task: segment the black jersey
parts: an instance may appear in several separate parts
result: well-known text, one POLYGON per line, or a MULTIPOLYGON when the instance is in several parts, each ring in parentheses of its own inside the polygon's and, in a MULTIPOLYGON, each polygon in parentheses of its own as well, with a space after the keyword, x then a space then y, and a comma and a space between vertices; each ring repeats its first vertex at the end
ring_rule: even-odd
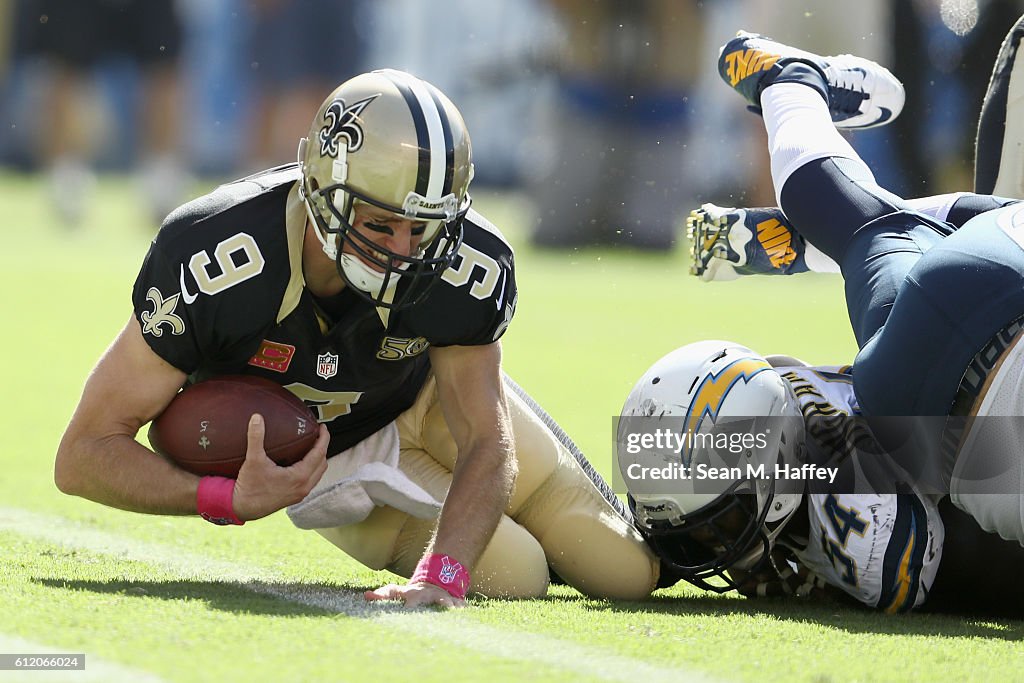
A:
POLYGON ((501 337, 513 315, 517 298, 512 250, 501 234, 479 214, 471 210, 464 221, 464 241, 455 259, 425 299, 410 308, 386 314, 347 289, 328 299, 316 299, 304 286, 301 255, 307 214, 297 191, 298 166, 289 164, 226 185, 181 207, 168 217, 152 244, 134 286, 133 304, 145 340, 158 355, 190 376, 191 383, 219 374, 251 374, 277 381, 304 400, 331 430, 330 454, 346 449, 383 427, 412 405, 429 371, 428 347, 487 344, 501 337))

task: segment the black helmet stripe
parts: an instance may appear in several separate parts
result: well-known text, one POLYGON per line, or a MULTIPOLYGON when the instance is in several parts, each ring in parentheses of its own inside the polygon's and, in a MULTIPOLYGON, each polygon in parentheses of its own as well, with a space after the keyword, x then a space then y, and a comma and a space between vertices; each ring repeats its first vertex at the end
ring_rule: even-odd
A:
POLYGON ((407 74, 391 70, 382 71, 397 87, 408 105, 415 127, 419 152, 416 192, 426 197, 437 198, 450 192, 452 169, 454 154, 450 124, 446 113, 439 100, 424 82, 407 74))
POLYGON ((412 90, 404 81, 388 70, 384 72, 396 86, 406 102, 413 120, 416 132, 419 158, 418 163, 417 181, 415 191, 421 195, 425 195, 429 181, 431 152, 429 144, 429 137, 423 112, 415 95, 412 90))

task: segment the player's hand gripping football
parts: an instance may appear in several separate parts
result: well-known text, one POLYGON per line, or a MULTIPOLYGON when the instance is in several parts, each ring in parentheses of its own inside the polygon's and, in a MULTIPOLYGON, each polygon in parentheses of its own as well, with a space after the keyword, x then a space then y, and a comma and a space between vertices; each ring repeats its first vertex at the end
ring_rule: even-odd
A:
POLYGON ((253 415, 248 424, 246 458, 239 472, 233 493, 233 507, 236 515, 244 521, 258 519, 302 500, 314 487, 327 469, 326 455, 330 434, 324 425, 319 425, 319 435, 313 447, 301 460, 290 466, 282 467, 273 462, 266 454, 264 447, 265 424, 261 416, 253 415))

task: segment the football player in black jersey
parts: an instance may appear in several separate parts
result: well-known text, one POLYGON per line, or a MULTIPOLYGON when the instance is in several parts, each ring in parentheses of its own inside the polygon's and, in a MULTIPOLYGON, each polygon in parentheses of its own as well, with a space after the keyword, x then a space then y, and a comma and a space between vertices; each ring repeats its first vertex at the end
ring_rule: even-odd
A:
POLYGON ((219 522, 253 520, 345 484, 368 461, 383 465, 439 502, 440 513, 416 516, 400 503, 374 505, 356 519, 309 525, 344 551, 372 568, 386 568, 413 580, 366 593, 368 599, 402 599, 406 605, 460 605, 468 588, 486 595, 524 597, 544 595, 551 572, 589 595, 630 599, 645 597, 658 581, 658 563, 631 525, 629 515, 550 418, 501 372, 500 339, 513 315, 517 299, 512 249, 494 226, 470 208, 471 152, 466 126, 454 105, 433 86, 402 72, 387 70, 360 75, 342 84, 325 100, 300 146, 298 164, 279 167, 220 187, 170 214, 152 244, 133 289, 134 314, 92 373, 58 450, 55 477, 60 490, 126 510, 177 515, 200 513, 219 522), (289 468, 276 467, 263 454, 261 421, 250 421, 248 454, 236 481, 190 475, 134 442, 135 433, 163 410, 183 384, 237 372, 273 379, 303 399, 318 415, 322 436, 304 460, 289 468))

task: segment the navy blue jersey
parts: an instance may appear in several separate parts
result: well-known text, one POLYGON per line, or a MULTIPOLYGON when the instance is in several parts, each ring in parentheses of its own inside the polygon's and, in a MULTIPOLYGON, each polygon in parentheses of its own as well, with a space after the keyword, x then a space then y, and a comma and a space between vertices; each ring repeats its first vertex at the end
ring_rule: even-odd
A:
POLYGON ((348 289, 326 300, 314 297, 304 285, 301 256, 307 216, 297 192, 298 168, 291 164, 222 186, 170 214, 151 246, 134 286, 133 304, 145 340, 160 357, 189 375, 191 383, 219 374, 251 374, 277 381, 304 400, 331 430, 330 454, 344 450, 386 425, 413 404, 430 368, 426 350, 431 346, 488 344, 501 336, 514 314, 516 299, 513 252, 500 233, 476 212, 470 211, 464 223, 464 242, 454 261, 425 299, 413 307, 386 315, 348 289))

